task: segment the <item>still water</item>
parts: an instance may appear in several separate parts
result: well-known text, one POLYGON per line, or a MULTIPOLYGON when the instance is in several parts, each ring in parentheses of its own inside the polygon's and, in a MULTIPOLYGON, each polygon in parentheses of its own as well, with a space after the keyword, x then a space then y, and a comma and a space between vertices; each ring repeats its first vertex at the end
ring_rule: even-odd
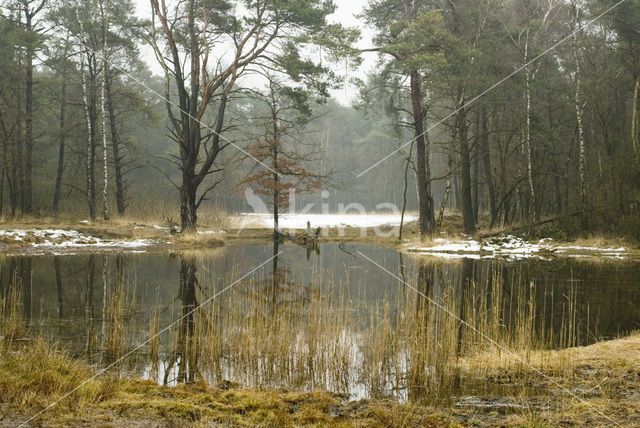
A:
POLYGON ((309 389, 323 389, 350 394, 354 397, 387 396, 409 399, 441 389, 446 384, 454 385, 453 396, 474 389, 454 378, 455 362, 489 346, 483 338, 486 334, 510 350, 554 349, 589 344, 600 339, 617 337, 640 328, 640 262, 605 262, 585 259, 529 260, 422 260, 387 249, 363 245, 324 244, 315 252, 293 245, 232 245, 212 251, 175 254, 146 254, 9 257, 0 260, 0 297, 4 302, 3 317, 18 313, 27 338, 41 335, 62 345, 75 355, 118 374, 142 376, 168 385, 203 378, 213 384, 263 385, 309 389), (360 251, 390 271, 395 277, 358 255, 360 251))

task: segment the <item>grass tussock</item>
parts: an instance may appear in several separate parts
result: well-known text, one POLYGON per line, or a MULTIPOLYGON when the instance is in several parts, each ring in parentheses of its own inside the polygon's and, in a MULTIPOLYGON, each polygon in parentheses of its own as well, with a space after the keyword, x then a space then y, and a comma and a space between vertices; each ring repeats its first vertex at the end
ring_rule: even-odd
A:
POLYGON ((115 393, 115 384, 111 378, 105 377, 98 381, 91 381, 84 383, 84 379, 89 379, 94 372, 85 364, 72 358, 66 353, 47 343, 42 339, 35 339, 33 343, 15 348, 5 344, 0 351, 2 355, 0 359, 0 402, 16 406, 21 409, 36 409, 43 408, 56 401, 62 400, 60 404, 65 407, 88 405, 111 398, 115 393))

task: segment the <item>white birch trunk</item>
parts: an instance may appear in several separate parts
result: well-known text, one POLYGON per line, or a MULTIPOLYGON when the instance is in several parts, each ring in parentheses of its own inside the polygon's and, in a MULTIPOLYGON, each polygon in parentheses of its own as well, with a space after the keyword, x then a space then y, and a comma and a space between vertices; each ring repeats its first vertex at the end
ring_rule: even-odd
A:
MULTIPOLYGON (((525 89, 526 111, 525 148, 527 161, 527 175, 530 195, 529 210, 529 219, 532 223, 537 221, 536 204, 536 196, 533 178, 533 161, 531 137, 531 82, 532 74, 531 65, 528 65, 525 71, 526 85, 525 89)), ((527 39, 525 45, 525 64, 529 62, 529 30, 527 30, 527 39)))
POLYGON ((100 5, 102 20, 103 45, 102 50, 102 67, 101 102, 102 124, 103 161, 103 171, 104 175, 103 186, 103 216, 104 220, 109 220, 110 216, 108 200, 108 153, 107 144, 106 117, 105 102, 106 82, 108 70, 107 49, 107 22, 104 7, 104 2, 101 0, 100 5))
MULTIPOLYGON (((81 54, 81 64, 80 68, 81 74, 82 96, 84 110, 87 129, 87 168, 87 175, 86 179, 87 183, 87 189, 90 189, 92 184, 92 178, 90 173, 91 153, 91 146, 92 142, 91 139, 92 127, 88 99, 88 94, 86 77, 85 70, 85 53, 84 50, 81 54)), ((89 199, 89 190, 88 190, 87 196, 89 199)))
MULTIPOLYGON (((578 53, 577 31, 573 32, 573 51, 575 63, 575 96, 574 100, 578 130, 579 146, 579 170, 581 201, 581 224, 583 233, 586 229, 586 152, 583 123, 583 111, 581 103, 581 83, 580 72, 581 72, 578 53)), ((574 27, 577 23, 577 17, 574 15, 574 27)), ((577 9, 574 4, 575 12, 577 15, 577 9)))
POLYGON ((88 97, 88 92, 86 75, 85 70, 85 56, 87 52, 86 44, 84 36, 84 27, 83 22, 80 18, 76 9, 76 16, 80 25, 81 38, 81 42, 83 49, 81 53, 81 63, 80 70, 81 74, 82 96, 87 128, 87 150, 86 169, 87 175, 86 179, 87 187, 87 198, 89 203, 91 219, 94 220, 94 207, 92 199, 93 178, 91 165, 92 155, 92 131, 93 133, 88 97))

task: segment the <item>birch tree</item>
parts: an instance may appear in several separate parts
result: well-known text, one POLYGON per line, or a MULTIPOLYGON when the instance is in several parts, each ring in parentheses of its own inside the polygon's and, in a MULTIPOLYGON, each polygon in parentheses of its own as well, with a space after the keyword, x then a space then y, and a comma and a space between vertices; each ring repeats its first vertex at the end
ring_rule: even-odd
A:
POLYGON ((103 207, 103 220, 109 220, 110 216, 108 198, 108 183, 109 185, 108 161, 107 128, 106 130, 107 115, 105 105, 106 82, 108 74, 108 62, 107 39, 107 30, 108 26, 105 11, 104 0, 100 0, 99 6, 102 24, 102 67, 101 90, 101 108, 102 122, 101 126, 102 136, 103 162, 103 189, 102 193, 103 207))
POLYGON ((522 50, 522 63, 524 67, 524 92, 525 114, 523 136, 523 148, 529 197, 527 215, 529 222, 533 223, 537 221, 539 216, 537 209, 538 202, 534 176, 535 172, 535 150, 532 139, 532 84, 542 63, 532 61, 536 56, 535 51, 546 33, 553 18, 561 3, 559 0, 525 0, 514 3, 525 11, 518 14, 523 21, 516 25, 520 27, 517 37, 510 33, 508 34, 515 45, 522 50))
POLYGON ((580 28, 580 10, 575 1, 571 1, 571 12, 572 22, 571 26, 572 34, 572 50, 575 67, 574 83, 575 87, 574 100, 578 133, 579 154, 578 161, 578 165, 580 184, 581 218, 581 224, 582 232, 585 233, 587 228, 586 185, 586 155, 585 138, 583 122, 583 111, 581 71, 578 41, 578 35, 580 28))
POLYGON ((81 46, 80 57, 80 69, 82 89, 82 101, 84 109, 85 121, 87 132, 86 161, 85 165, 86 179, 86 195, 90 219, 94 221, 96 217, 95 194, 95 171, 97 119, 96 111, 95 94, 94 90, 97 74, 97 61, 95 53, 88 45, 86 38, 84 21, 76 8, 76 17, 79 23, 80 33, 79 37, 81 46), (89 82, 86 80, 89 75, 89 82))

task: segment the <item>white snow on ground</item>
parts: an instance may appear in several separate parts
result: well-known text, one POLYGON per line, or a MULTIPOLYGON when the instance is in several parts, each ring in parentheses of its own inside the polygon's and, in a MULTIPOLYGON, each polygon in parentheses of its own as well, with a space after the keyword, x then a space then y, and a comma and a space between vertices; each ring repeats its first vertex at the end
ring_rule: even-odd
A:
MULTIPOLYGON (((399 214, 370 214, 366 215, 356 214, 282 214, 279 218, 279 225, 280 229, 305 229, 308 220, 314 230, 317 227, 325 228, 336 227, 345 227, 364 228, 386 226, 399 226, 401 218, 399 214)), ((232 222, 238 227, 242 227, 269 228, 273 227, 273 218, 272 214, 244 213, 232 218, 232 222)), ((405 215, 405 224, 416 220, 419 218, 414 215, 405 215)))
POLYGON ((513 260, 527 258, 549 259, 554 255, 572 257, 587 257, 591 255, 615 259, 624 259, 628 256, 625 248, 607 248, 572 246, 554 245, 551 239, 544 239, 535 243, 529 242, 513 236, 505 236, 488 241, 477 241, 469 239, 462 241, 447 241, 443 239, 435 239, 436 246, 410 245, 404 246, 407 251, 418 254, 450 259, 465 258, 479 259, 484 258, 503 258, 513 260))
POLYGON ((56 229, 17 229, 15 230, 0 230, 0 237, 9 237, 18 242, 24 242, 35 248, 51 248, 56 249, 79 248, 125 248, 129 249, 142 248, 152 245, 153 241, 145 239, 127 240, 119 240, 103 239, 87 235, 77 231, 56 229))

